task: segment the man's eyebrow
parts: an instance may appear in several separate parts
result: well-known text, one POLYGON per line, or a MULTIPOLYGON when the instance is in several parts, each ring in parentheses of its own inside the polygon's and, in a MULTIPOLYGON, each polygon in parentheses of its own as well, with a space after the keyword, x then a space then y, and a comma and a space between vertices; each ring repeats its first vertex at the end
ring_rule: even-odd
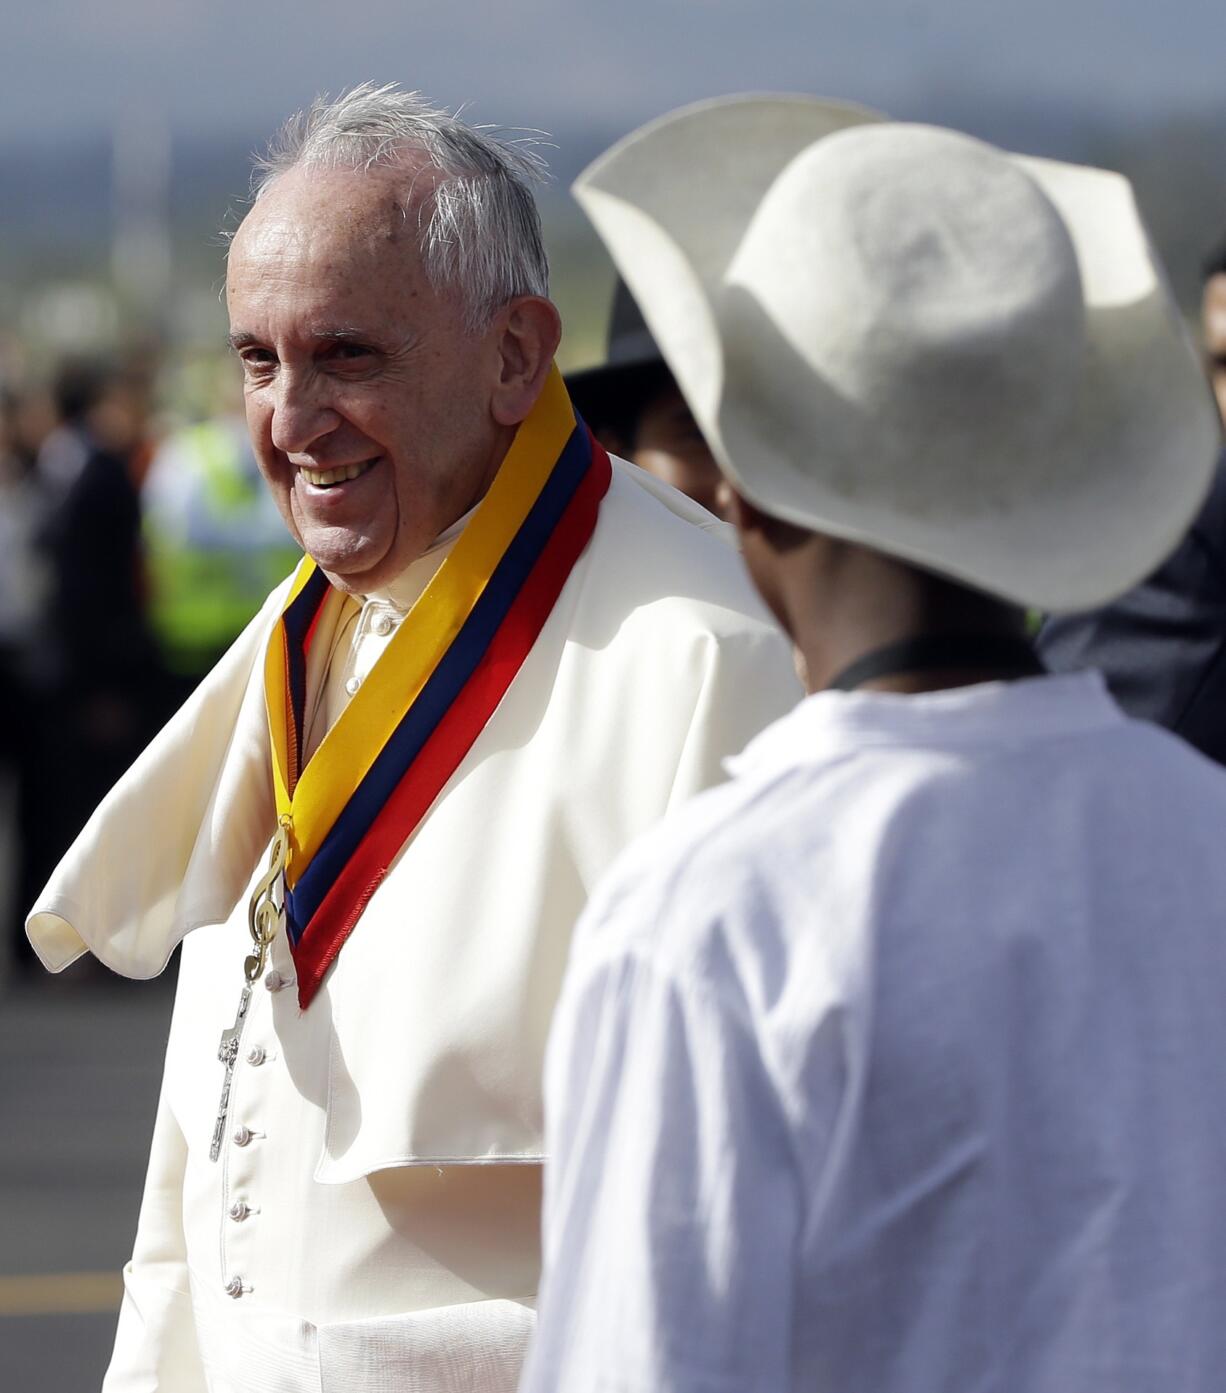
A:
POLYGON ((352 327, 344 326, 337 327, 321 328, 314 332, 313 337, 320 340, 340 342, 369 341, 370 335, 352 327))
MULTIPOLYGON (((369 334, 351 326, 327 326, 311 330, 309 337, 317 341, 345 343, 350 342, 368 342, 372 339, 369 334)), ((231 332, 226 338, 231 349, 237 351, 261 341, 256 335, 248 331, 231 332)))

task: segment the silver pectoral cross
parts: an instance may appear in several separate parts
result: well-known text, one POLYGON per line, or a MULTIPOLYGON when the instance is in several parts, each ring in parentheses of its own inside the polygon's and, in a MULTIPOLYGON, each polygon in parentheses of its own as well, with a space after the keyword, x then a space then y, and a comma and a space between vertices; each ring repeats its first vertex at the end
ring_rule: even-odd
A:
POLYGON ((223 1031, 219 1042, 218 1057, 225 1070, 222 1092, 210 1150, 210 1160, 215 1161, 219 1158, 227 1117, 233 1074, 237 1059, 242 1031, 252 994, 250 983, 244 985, 233 1026, 223 1031))
POLYGON ((286 814, 280 818, 277 832, 271 844, 267 870, 257 883, 252 893, 248 913, 253 952, 244 961, 245 982, 233 1026, 222 1032, 217 1057, 226 1070, 210 1151, 210 1160, 215 1161, 219 1158, 226 1122, 233 1077, 243 1026, 252 995, 252 987, 263 973, 271 945, 278 930, 282 909, 277 896, 284 897, 283 877, 289 851, 290 818, 286 814))

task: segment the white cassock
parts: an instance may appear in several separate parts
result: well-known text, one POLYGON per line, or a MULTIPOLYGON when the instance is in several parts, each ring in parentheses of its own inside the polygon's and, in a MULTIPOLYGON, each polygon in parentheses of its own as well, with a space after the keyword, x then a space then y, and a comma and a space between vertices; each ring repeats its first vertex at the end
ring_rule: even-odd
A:
MULTIPOLYGON (((799 698, 789 650, 755 599, 724 529, 694 504, 618 461, 594 534, 509 692, 374 895, 308 1010, 300 1011, 283 933, 245 1019, 219 1160, 208 1159, 224 1071, 217 1055, 220 1032, 234 1021, 248 949, 247 904, 275 824, 261 658, 286 592, 279 590, 202 687, 106 799, 56 872, 29 919, 29 935, 46 965, 57 971, 88 949, 125 976, 151 977, 185 938, 150 1169, 106 1393, 332 1393, 513 1390, 531 1327, 538 1278, 542 1053, 574 923, 598 877, 625 843, 720 774, 720 761, 799 698)), ((308 668, 311 741, 319 742, 455 539, 447 535, 383 596, 346 609, 308 668)))

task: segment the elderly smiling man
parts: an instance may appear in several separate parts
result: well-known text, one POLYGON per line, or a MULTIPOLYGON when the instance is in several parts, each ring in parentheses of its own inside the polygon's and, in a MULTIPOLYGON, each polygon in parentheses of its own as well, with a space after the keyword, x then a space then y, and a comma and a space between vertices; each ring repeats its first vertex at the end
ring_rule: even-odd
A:
POLYGON ((524 157, 403 92, 365 87, 292 122, 264 165, 258 196, 232 245, 227 286, 233 345, 243 367, 249 424, 263 474, 307 560, 97 812, 34 908, 29 932, 46 965, 57 971, 88 949, 122 974, 152 976, 186 939, 148 1181, 107 1390, 501 1390, 515 1387, 538 1278, 542 1049, 574 921, 594 880, 626 841, 719 773, 719 760, 796 698, 789 651, 765 622, 716 523, 679 495, 604 454, 574 416, 552 361, 559 334, 524 157))

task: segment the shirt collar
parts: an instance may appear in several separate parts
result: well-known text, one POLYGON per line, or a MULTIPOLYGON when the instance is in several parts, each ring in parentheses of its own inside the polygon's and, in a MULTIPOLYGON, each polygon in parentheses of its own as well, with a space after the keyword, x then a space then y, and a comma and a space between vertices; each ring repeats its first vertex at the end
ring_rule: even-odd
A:
POLYGON ((436 537, 432 543, 402 572, 384 586, 372 591, 363 597, 363 601, 387 604, 402 614, 410 610, 449 553, 476 511, 474 506, 436 537))
POLYGON ((805 698, 792 711, 766 728, 739 754, 724 761, 726 770, 734 777, 781 771, 827 756, 832 749, 973 744, 981 740, 999 741, 1003 728, 1015 732, 1019 740, 1077 732, 1120 723, 1127 719, 1108 693, 1100 673, 1089 671, 979 684, 911 695, 865 691, 823 691, 805 698))

